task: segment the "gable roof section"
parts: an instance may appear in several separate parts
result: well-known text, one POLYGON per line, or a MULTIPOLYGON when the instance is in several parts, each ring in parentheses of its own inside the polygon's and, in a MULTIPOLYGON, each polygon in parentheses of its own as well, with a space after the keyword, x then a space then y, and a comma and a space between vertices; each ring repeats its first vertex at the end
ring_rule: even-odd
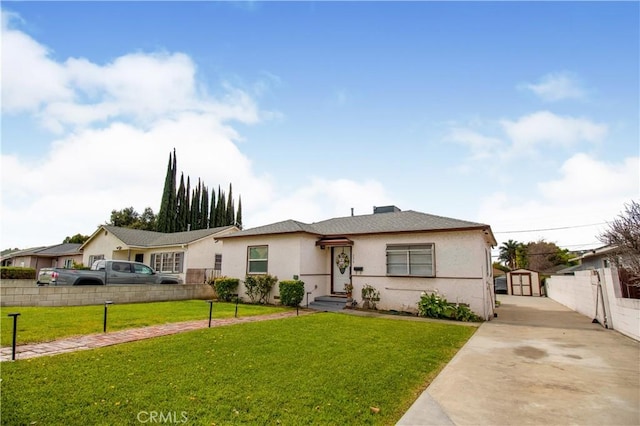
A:
POLYGON ((165 233, 143 230, 118 227, 111 225, 102 225, 91 237, 85 244, 95 237, 102 229, 110 232, 128 246, 144 248, 168 246, 188 244, 233 228, 233 225, 199 230, 171 233, 165 233))
POLYGON ((12 251, 7 254, 2 256, 2 260, 17 257, 27 256, 46 257, 55 257, 67 255, 73 255, 80 254, 80 250, 81 244, 71 243, 56 244, 58 245, 36 247, 23 250, 12 251))
POLYGON ((497 243, 489 225, 439 216, 409 210, 403 211, 335 218, 309 224, 290 220, 241 231, 221 238, 227 238, 300 232, 304 232, 321 236, 339 236, 363 234, 396 233, 401 232, 436 231, 469 230, 473 229, 484 230, 488 232, 487 236, 494 246, 497 243))
POLYGON ((35 253, 39 256, 48 256, 53 257, 65 255, 71 255, 80 254, 79 250, 82 244, 76 243, 64 243, 56 245, 47 247, 35 253))

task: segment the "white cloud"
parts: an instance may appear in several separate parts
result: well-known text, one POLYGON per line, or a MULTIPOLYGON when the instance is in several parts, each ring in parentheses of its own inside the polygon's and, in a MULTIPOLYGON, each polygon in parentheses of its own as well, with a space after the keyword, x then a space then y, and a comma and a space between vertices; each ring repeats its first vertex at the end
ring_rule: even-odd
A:
POLYGON ((542 239, 573 249, 586 248, 573 245, 582 244, 592 247, 601 245, 596 237, 606 226, 598 225, 583 227, 574 226, 598 224, 614 219, 622 210, 625 203, 640 196, 640 158, 636 157, 627 158, 620 163, 608 163, 579 152, 567 160, 560 169, 560 178, 538 183, 535 191, 524 191, 517 195, 509 195, 502 192, 497 192, 486 198, 480 209, 479 220, 491 225, 500 244, 509 239, 526 242, 542 239), (522 232, 503 234, 496 232, 503 231, 523 231, 525 230, 541 230, 534 232, 522 232), (542 231, 544 229, 568 227, 560 230, 542 231))
POLYGON ((504 142, 500 139, 483 135, 470 129, 460 128, 452 128, 447 135, 447 139, 458 144, 468 147, 471 153, 470 158, 472 160, 481 160, 488 159, 494 156, 500 149, 504 147, 504 142))
POLYGON ((2 31, 1 35, 2 57, 2 112, 17 113, 25 111, 36 111, 45 102, 69 100, 73 97, 73 91, 67 86, 68 78, 63 65, 56 63, 50 59, 51 52, 49 48, 38 43, 25 33, 10 28, 19 19, 16 15, 2 11, 2 31))
POLYGON ((315 221, 338 215, 348 215, 350 206, 359 214, 370 213, 372 205, 390 202, 382 185, 375 181, 328 180, 320 179, 298 182, 292 192, 280 192, 272 175, 256 175, 251 159, 236 146, 241 136, 230 126, 230 122, 256 123, 266 115, 248 93, 223 83, 223 94, 214 98, 201 89, 194 62, 182 53, 138 53, 125 55, 103 65, 73 58, 58 62, 51 57, 49 50, 26 35, 3 25, 3 72, 2 91, 4 112, 26 112, 59 134, 40 158, 28 159, 3 153, 0 159, 2 185, 1 220, 0 227, 3 247, 25 247, 60 243, 64 237, 78 233, 89 234, 99 225, 109 220, 111 210, 132 206, 140 213, 147 206, 158 212, 169 153, 176 148, 178 169, 194 179, 201 178, 211 190, 220 186, 226 192, 232 182, 234 199, 242 197, 244 226, 256 226, 289 218, 305 221, 315 221))
POLYGON ((529 90, 542 99, 546 101, 558 101, 568 99, 582 99, 586 97, 586 92, 582 87, 576 75, 568 72, 560 72, 556 73, 551 73, 544 76, 536 84, 526 83, 519 86, 522 89, 529 90))
POLYGON ((588 142, 592 143, 602 141, 607 134, 607 125, 599 124, 586 119, 562 116, 557 115, 547 111, 540 111, 521 117, 516 121, 502 120, 501 124, 505 133, 513 143, 513 152, 529 152, 537 146, 544 144, 567 147, 580 142, 588 142))

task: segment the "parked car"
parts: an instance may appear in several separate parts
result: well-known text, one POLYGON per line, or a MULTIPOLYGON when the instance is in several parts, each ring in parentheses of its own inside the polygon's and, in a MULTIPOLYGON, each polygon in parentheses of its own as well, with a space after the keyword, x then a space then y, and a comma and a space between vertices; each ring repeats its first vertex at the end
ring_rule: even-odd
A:
MULTIPOLYGON (((181 284, 182 282, 178 275, 170 274, 158 273, 148 266, 138 262, 115 260, 101 260, 94 262, 90 270, 82 270, 58 268, 51 268, 50 277, 47 282, 51 285, 83 285, 128 284, 181 284)), ((46 284, 48 271, 43 276, 38 278, 39 285, 46 284)))
POLYGON ((54 271, 54 268, 41 268, 38 274, 38 277, 36 282, 38 286, 49 285, 51 280, 53 271, 54 271))
POLYGON ((506 276, 499 276, 501 277, 497 277, 494 279, 495 293, 498 294, 508 294, 507 287, 507 281, 506 276))

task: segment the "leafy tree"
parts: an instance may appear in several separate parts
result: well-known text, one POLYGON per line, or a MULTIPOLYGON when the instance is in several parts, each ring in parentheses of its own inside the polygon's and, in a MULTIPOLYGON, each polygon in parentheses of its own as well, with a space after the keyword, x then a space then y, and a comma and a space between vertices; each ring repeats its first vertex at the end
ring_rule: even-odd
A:
POLYGON ((88 240, 90 236, 83 235, 79 233, 69 237, 68 235, 63 241, 63 243, 69 243, 82 244, 88 240))
POLYGON ((150 230, 156 230, 156 216, 150 207, 145 208, 144 212, 140 214, 132 207, 128 207, 121 210, 112 210, 109 225, 133 229, 150 230))
POLYGON ((640 286, 640 205, 637 201, 633 200, 625 206, 625 211, 608 224, 608 229, 597 237, 602 242, 615 248, 609 255, 610 260, 622 271, 627 285, 640 286))
POLYGON ((112 210, 109 224, 114 226, 121 227, 131 228, 133 224, 139 221, 139 215, 133 207, 128 207, 121 210, 112 210))

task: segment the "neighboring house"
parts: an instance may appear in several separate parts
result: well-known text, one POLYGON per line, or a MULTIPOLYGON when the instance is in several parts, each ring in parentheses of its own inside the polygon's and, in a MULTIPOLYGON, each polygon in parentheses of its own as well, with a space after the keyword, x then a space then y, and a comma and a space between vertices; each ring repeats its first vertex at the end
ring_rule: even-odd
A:
POLYGON ((578 257, 570 260, 579 262, 578 265, 563 269, 553 275, 574 275, 576 271, 595 270, 603 268, 613 268, 618 275, 618 283, 622 298, 640 299, 640 288, 629 283, 628 274, 625 270, 624 265, 624 259, 620 258, 623 268, 619 269, 612 263, 610 259, 616 249, 616 246, 606 245, 586 252, 578 257))
MULTIPOLYGON (((379 309, 415 312, 422 292, 437 292, 452 302, 469 304, 472 310, 486 320, 493 317, 494 301, 491 250, 497 243, 489 225, 438 216, 412 211, 401 211, 393 206, 374 208, 374 214, 336 218, 310 224, 289 220, 238 232, 220 238, 224 241, 222 275, 243 279, 249 274, 271 274, 282 280, 301 279, 311 303, 314 298, 329 295, 345 295, 344 284, 352 284, 354 298, 360 302, 361 290, 367 283, 380 291, 380 300, 377 304, 379 309)), ((243 295, 245 290, 242 284, 239 293, 243 295)), ((275 288, 272 297, 279 292, 275 288)))
POLYGON ((101 259, 127 260, 140 262, 148 265, 160 272, 179 274, 185 283, 203 283, 209 278, 219 276, 222 263, 222 241, 217 240, 221 237, 238 231, 237 227, 229 226, 183 232, 165 233, 125 228, 108 225, 103 225, 82 245, 83 257, 83 263, 88 266, 101 259))
POLYGON ((63 243, 58 245, 38 247, 10 252, 2 256, 2 266, 8 266, 34 268, 37 274, 41 268, 53 267, 68 268, 72 268, 74 263, 82 263, 82 254, 80 251, 81 244, 67 243, 63 243))
POLYGON ((536 271, 525 269, 517 269, 506 273, 507 294, 518 296, 540 296, 544 295, 542 291, 540 279, 540 274, 536 271))

